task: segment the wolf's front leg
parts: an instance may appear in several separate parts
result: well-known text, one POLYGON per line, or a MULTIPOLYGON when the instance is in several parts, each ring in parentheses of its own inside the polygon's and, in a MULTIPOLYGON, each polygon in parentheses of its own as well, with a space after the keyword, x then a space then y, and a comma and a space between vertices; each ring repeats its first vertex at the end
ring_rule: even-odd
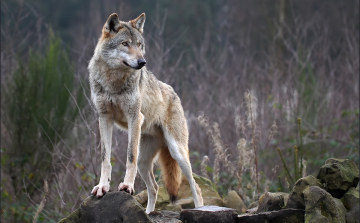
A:
POLYGON ((101 157, 102 161, 101 170, 101 174, 100 181, 98 185, 94 187, 91 193, 99 197, 103 196, 104 194, 108 192, 110 188, 111 172, 112 169, 110 161, 111 154, 112 138, 113 123, 114 123, 113 119, 109 116, 100 116, 99 119, 99 125, 101 141, 101 157))
POLYGON ((129 139, 128 140, 129 142, 127 152, 126 173, 125 175, 124 182, 120 183, 118 188, 120 191, 123 190, 131 194, 132 196, 134 193, 134 183, 137 172, 137 165, 138 151, 140 142, 141 126, 143 122, 144 118, 144 117, 140 111, 138 113, 134 119, 129 121, 128 134, 129 139))

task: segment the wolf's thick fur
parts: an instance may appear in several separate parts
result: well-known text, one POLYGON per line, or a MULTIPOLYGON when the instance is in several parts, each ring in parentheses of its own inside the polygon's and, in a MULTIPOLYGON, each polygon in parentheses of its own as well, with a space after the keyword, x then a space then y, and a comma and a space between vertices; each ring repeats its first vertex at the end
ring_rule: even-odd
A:
POLYGON ((145 18, 144 12, 137 18, 128 22, 119 21, 117 14, 110 15, 102 30, 102 34, 88 67, 90 74, 91 97, 99 116, 99 124, 101 139, 101 147, 102 161, 100 182, 91 192, 99 197, 109 191, 111 176, 111 166, 110 161, 112 137, 112 130, 114 124, 121 129, 128 132, 128 142, 125 181, 119 185, 118 189, 134 194, 134 182, 138 167, 141 176, 146 183, 148 194, 148 203, 146 211, 148 213, 154 210, 158 189, 152 170, 155 159, 159 157, 164 182, 170 196, 174 199, 178 193, 179 186, 181 181, 181 171, 185 175, 189 182, 196 207, 203 206, 203 201, 200 189, 193 179, 188 152, 188 129, 182 106, 179 98, 172 87, 160 81, 144 66, 146 62, 144 58, 145 50, 145 43, 142 35, 145 18))

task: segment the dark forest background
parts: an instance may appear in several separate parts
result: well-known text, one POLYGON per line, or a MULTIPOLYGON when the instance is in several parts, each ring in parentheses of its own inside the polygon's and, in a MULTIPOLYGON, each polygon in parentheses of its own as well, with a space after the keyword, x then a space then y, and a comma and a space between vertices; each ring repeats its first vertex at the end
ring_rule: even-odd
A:
MULTIPOLYGON (((191 162, 195 173, 210 176, 218 192, 224 197, 229 189, 235 189, 248 204, 264 191, 289 191, 293 183, 285 172, 284 163, 295 179, 308 174, 316 176, 319 168, 328 157, 352 159, 359 166, 359 0, 315 0, 278 0, 274 1, 256 0, 209 0, 155 1, 133 0, 118 1, 82 0, 66 0, 28 1, 2 0, 1 5, 1 218, 3 222, 56 222, 75 210, 98 182, 100 171, 100 144, 97 116, 90 102, 87 65, 92 56, 103 25, 111 13, 117 13, 122 21, 128 21, 146 12, 145 32, 147 66, 158 79, 172 86, 180 97, 186 114, 190 134, 189 145, 191 162), (297 167, 299 157, 303 157, 302 163, 297 167), (277 148, 281 151, 284 161, 280 158, 277 148), (303 166, 300 174, 299 166, 303 166)), ((113 167, 111 188, 115 189, 124 178, 127 143, 127 134, 114 130, 112 160, 113 167)), ((146 188, 139 175, 135 183, 136 193, 146 188)), ((155 167, 156 178, 160 178, 160 171, 155 167)))

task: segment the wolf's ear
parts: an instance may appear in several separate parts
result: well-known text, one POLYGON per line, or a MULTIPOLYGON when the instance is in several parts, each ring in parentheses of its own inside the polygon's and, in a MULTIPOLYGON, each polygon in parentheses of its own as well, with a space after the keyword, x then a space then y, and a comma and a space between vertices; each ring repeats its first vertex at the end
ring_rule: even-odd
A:
POLYGON ((104 32, 111 34, 116 34, 119 30, 120 26, 120 22, 117 14, 115 13, 114 13, 110 15, 107 21, 104 26, 104 32))
POLYGON ((143 33, 143 29, 146 17, 145 14, 146 13, 142 13, 140 16, 135 19, 130 21, 133 27, 139 30, 140 33, 143 33))

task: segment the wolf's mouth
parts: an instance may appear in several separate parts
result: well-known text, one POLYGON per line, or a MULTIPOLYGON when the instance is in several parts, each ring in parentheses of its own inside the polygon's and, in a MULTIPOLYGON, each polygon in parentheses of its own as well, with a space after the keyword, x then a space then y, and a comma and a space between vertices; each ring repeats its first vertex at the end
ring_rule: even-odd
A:
POLYGON ((132 68, 126 61, 123 61, 124 64, 129 67, 132 68))

